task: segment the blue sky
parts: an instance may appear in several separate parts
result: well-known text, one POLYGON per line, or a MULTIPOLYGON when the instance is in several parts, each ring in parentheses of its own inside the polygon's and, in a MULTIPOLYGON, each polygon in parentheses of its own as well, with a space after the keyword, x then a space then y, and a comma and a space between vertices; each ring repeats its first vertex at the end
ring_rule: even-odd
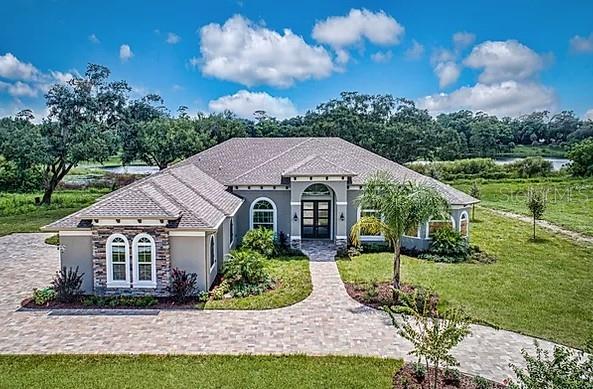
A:
POLYGON ((465 108, 512 116, 538 109, 558 110, 571 109, 580 117, 593 116, 593 1, 562 2, 562 7, 551 1, 444 2, 310 1, 287 2, 222 0, 214 2, 178 1, 102 1, 91 6, 81 1, 33 1, 3 2, 3 22, 0 26, 0 116, 28 107, 43 116, 43 93, 51 83, 67 80, 70 74, 82 73, 89 62, 107 65, 116 79, 125 79, 134 87, 134 97, 150 92, 159 93, 172 111, 179 105, 187 105, 191 112, 231 109, 241 116, 250 117, 255 109, 264 109, 274 116, 285 117, 304 112, 346 90, 368 93, 388 93, 413 99, 418 105, 435 113, 465 108))

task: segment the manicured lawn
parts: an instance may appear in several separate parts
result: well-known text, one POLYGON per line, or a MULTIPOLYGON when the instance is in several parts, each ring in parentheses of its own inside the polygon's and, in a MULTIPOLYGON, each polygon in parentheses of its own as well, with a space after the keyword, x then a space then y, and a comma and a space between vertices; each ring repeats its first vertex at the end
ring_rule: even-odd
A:
POLYGON ((50 356, 0 356, 0 379, 2 388, 124 388, 309 388, 390 388, 393 373, 402 366, 402 360, 352 357, 266 356, 83 356, 54 355, 50 356))
POLYGON ((312 286, 307 257, 287 257, 283 258, 271 259, 266 262, 268 270, 273 278, 277 280, 278 286, 274 289, 260 295, 241 298, 237 298, 218 300, 211 300, 206 303, 205 309, 223 309, 256 310, 278 308, 288 306, 305 299, 312 292, 312 286))
MULTIPOLYGON (((499 260, 494 264, 439 264, 405 257, 402 266, 403 281, 428 287, 438 292, 445 305, 461 305, 473 318, 507 329, 573 346, 582 347, 589 336, 593 335, 592 313, 593 309, 593 250, 538 229, 539 242, 529 240, 531 228, 530 224, 497 216, 481 208, 476 214, 482 222, 471 224, 472 243, 497 256, 499 260)), ((383 282, 391 278, 392 256, 387 253, 361 255, 350 261, 339 261, 338 266, 344 282, 357 283, 376 281, 383 282)))
MULTIPOLYGON (((569 229, 593 236, 593 179, 550 178, 548 179, 487 181, 480 184, 482 206, 524 214, 529 214, 525 204, 528 187, 545 188, 548 192, 548 207, 543 218, 546 220, 569 229)), ((458 188, 468 192, 471 185, 470 181, 452 184, 458 188)))
POLYGON ((91 204, 99 197, 107 193, 107 190, 90 189, 86 190, 65 190, 56 192, 53 197, 51 206, 36 206, 34 201, 36 196, 42 196, 42 193, 17 194, 7 193, 0 193, 0 236, 18 232, 39 232, 39 228, 91 204))

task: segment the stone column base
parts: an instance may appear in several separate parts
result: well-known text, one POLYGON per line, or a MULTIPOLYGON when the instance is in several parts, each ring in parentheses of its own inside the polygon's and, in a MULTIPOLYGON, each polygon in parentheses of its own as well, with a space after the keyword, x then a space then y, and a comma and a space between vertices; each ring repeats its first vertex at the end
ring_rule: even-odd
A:
POLYGON ((346 251, 347 253, 348 244, 347 239, 337 239, 336 237, 335 241, 336 251, 339 257, 340 256, 345 255, 346 251))
POLYGON ((291 237, 290 242, 290 246, 292 249, 299 250, 301 249, 301 241, 300 239, 296 239, 291 237))

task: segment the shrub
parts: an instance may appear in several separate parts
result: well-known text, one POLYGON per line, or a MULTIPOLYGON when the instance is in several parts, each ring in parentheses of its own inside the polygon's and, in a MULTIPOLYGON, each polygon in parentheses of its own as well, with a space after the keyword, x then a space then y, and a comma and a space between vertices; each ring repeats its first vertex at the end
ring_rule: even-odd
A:
POLYGON ((416 363, 412 363, 411 367, 414 375, 416 379, 420 382, 424 381, 425 378, 427 373, 426 366, 423 364, 419 362, 414 362, 416 363))
POLYGON ((474 382, 476 389, 492 389, 493 385, 492 386, 492 382, 487 379, 480 376, 476 376, 474 379, 474 382))
POLYGON ((206 291, 200 291, 197 296, 198 303, 199 302, 204 302, 208 301, 209 295, 210 294, 206 291))
POLYGON ((433 233, 429 253, 437 256, 454 258, 451 262, 456 262, 466 260, 470 254, 470 250, 468 242, 460 233, 450 228, 441 228, 433 233))
POLYGON ((33 298, 36 305, 45 305, 50 302, 56 299, 56 293, 54 289, 50 287, 45 287, 47 288, 35 289, 34 291, 33 298))
POLYGON ((450 368, 446 368, 444 372, 444 382, 449 385, 458 386, 459 386, 461 378, 461 374, 459 370, 450 368))
POLYGON ((544 177, 552 174, 553 166, 551 162, 546 160, 541 157, 527 157, 527 158, 518 160, 506 166, 507 169, 522 178, 527 178, 543 176, 544 177))
POLYGON ((187 301, 194 293, 196 288, 197 277, 197 273, 188 273, 185 271, 177 268, 173 268, 171 272, 171 284, 169 288, 171 294, 175 301, 179 303, 183 303, 187 301))
POLYGON ((270 277, 265 268, 265 258, 258 252, 244 249, 242 250, 235 250, 228 254, 228 260, 224 263, 223 270, 223 274, 226 280, 230 283, 231 287, 242 284, 247 285, 258 285, 269 281, 270 277))
POLYGON ((225 294, 229 293, 230 289, 230 284, 227 280, 223 280, 220 284, 213 289, 211 293, 213 299, 215 300, 219 300, 223 299, 225 294))
POLYGON ((248 231, 244 236, 242 240, 242 248, 249 250, 254 251, 266 257, 272 257, 275 252, 275 244, 274 233, 271 229, 261 228, 256 228, 248 231))
POLYGON ((82 304, 91 307, 95 306, 98 307, 111 307, 109 308, 128 307, 147 308, 155 305, 159 302, 155 297, 151 296, 88 296, 83 299, 82 304))
POLYGON ((52 288, 55 290, 57 299, 63 302, 71 302, 80 292, 80 288, 82 284, 84 273, 78 273, 79 269, 78 266, 74 269, 63 266, 61 270, 57 272, 52 282, 52 288))
POLYGON ((582 177, 593 176, 593 138, 590 138, 583 141, 572 146, 567 155, 568 158, 572 160, 569 168, 571 173, 573 176, 582 177))
POLYGON ((45 239, 45 243, 49 245, 51 245, 58 246, 60 243, 58 234, 55 234, 45 239))

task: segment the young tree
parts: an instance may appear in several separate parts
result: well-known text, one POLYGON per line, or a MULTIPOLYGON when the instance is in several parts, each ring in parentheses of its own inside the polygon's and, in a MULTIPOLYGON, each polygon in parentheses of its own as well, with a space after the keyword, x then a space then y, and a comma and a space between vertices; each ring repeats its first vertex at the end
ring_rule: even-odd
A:
POLYGON ((533 218, 533 240, 536 240, 536 220, 540 220, 543 215, 547 205, 546 194, 544 190, 540 190, 533 188, 529 188, 527 195, 527 200, 526 204, 533 218))
POLYGON ((404 305, 400 307, 385 307, 384 310, 390 315, 393 325, 399 329, 399 334, 411 342, 414 348, 410 353, 418 358, 419 363, 423 358, 427 369, 431 363, 434 367, 433 388, 437 389, 438 372, 443 363, 446 366, 455 366, 459 363, 450 352, 462 339, 470 333, 469 318, 459 309, 450 310, 441 315, 437 312, 430 313, 428 308, 429 304, 429 296, 425 296, 419 310, 417 301, 418 295, 412 295, 403 299, 404 305))
POLYGON ((395 295, 400 288, 400 277, 401 261, 400 254, 402 237, 406 231, 428 221, 431 217, 440 215, 448 210, 447 201, 437 192, 431 188, 409 182, 405 183, 399 183, 393 180, 392 176, 386 172, 378 172, 367 179, 356 202, 367 208, 376 210, 381 217, 369 216, 364 216, 352 227, 350 236, 354 245, 360 244, 361 230, 368 234, 382 234, 394 250, 393 277, 392 283, 395 295))
POLYGON ((589 138, 572 146, 567 155, 572 161, 570 165, 570 170, 572 175, 584 177, 593 176, 593 138, 589 138))
POLYGON ((45 191, 41 203, 50 204, 52 195, 56 187, 68 172, 80 162, 86 160, 102 162, 115 152, 117 145, 117 127, 125 113, 128 93, 130 89, 124 81, 108 82, 110 70, 100 65, 89 64, 83 77, 76 76, 66 84, 56 84, 46 93, 46 102, 49 112, 47 119, 41 126, 41 133, 47 145, 47 161, 44 165, 45 191))
MULTIPOLYGON (((478 185, 477 180, 473 180, 469 195, 477 199, 480 199, 481 193, 480 189, 478 185)), ((475 220, 475 204, 472 204, 472 221, 475 220)))

